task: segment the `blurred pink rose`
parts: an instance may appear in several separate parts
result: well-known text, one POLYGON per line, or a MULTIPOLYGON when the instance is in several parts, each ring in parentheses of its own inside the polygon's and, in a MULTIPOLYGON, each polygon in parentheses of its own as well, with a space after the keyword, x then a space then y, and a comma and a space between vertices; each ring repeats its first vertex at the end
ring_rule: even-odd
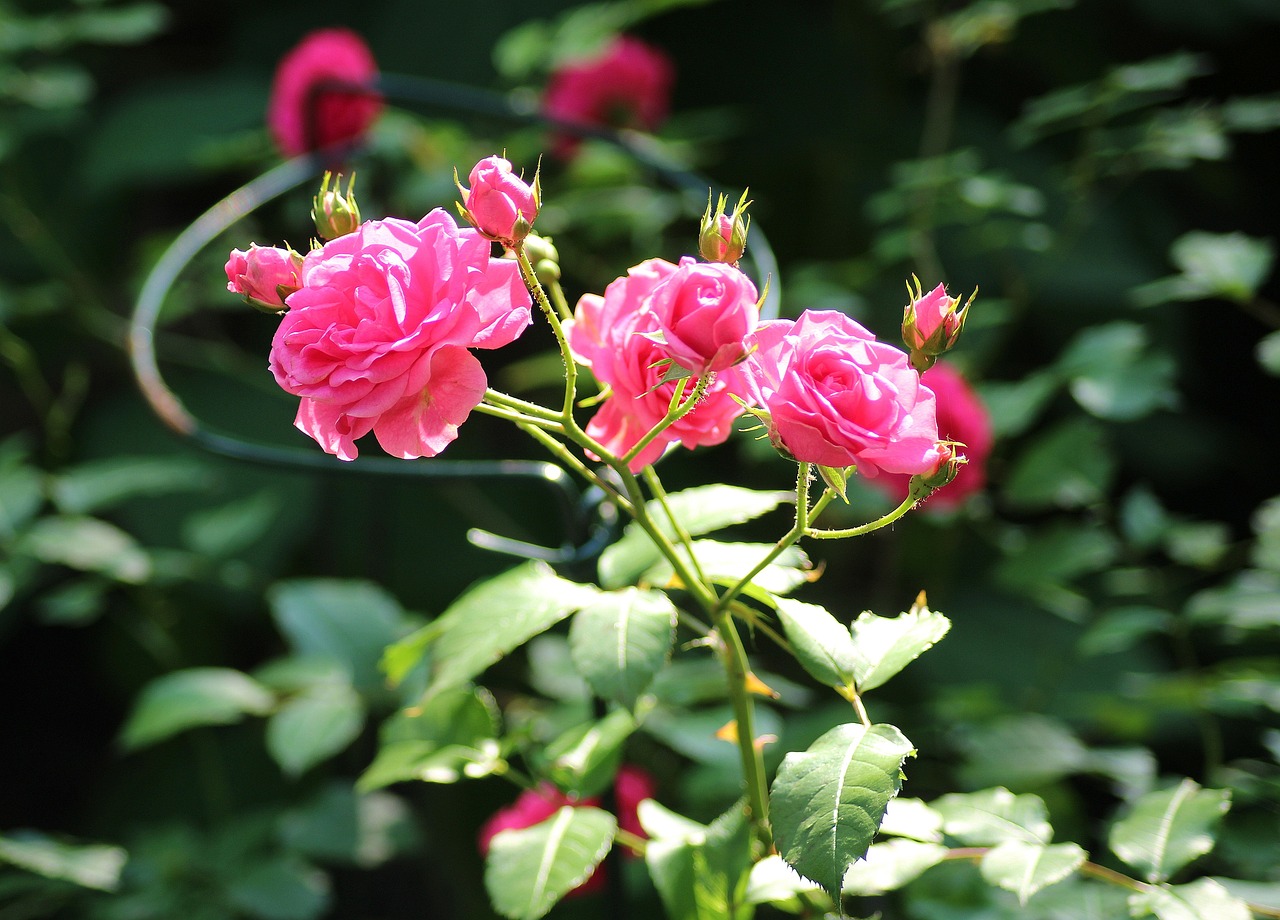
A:
POLYGON ((239 294, 256 306, 276 311, 285 310, 284 298, 301 286, 300 275, 304 258, 294 250, 275 247, 261 247, 251 243, 249 251, 233 250, 225 266, 229 291, 239 294))
MULTIPOLYGON (((968 461, 961 465, 954 480, 931 495, 922 508, 940 510, 957 507, 970 496, 982 490, 986 482, 986 463, 994 443, 993 427, 989 412, 961 374, 949 365, 938 362, 921 379, 935 395, 938 432, 942 439, 959 442, 962 446, 957 450, 968 461)), ((871 480, 887 494, 899 501, 906 498, 910 476, 886 474, 871 480)))
POLYGON ((651 314, 664 339, 663 350, 675 363, 697 376, 725 370, 739 362, 746 353, 745 338, 754 331, 759 319, 756 288, 747 276, 733 266, 719 263, 700 263, 686 256, 675 271, 652 291, 644 303, 645 310, 651 314))
MULTIPOLYGON (((604 401, 585 430, 613 454, 625 455, 650 429, 665 417, 677 382, 662 382, 666 350, 648 335, 659 331, 659 322, 668 321, 671 301, 660 294, 667 281, 676 278, 681 267, 656 259, 642 263, 609 285, 603 297, 587 293, 580 300, 573 320, 568 323, 567 336, 576 357, 591 368, 597 379, 611 388, 611 395, 604 401)), ((742 409, 733 396, 746 397, 746 380, 739 366, 719 372, 696 407, 665 430, 634 457, 629 467, 635 472, 656 461, 670 444, 678 442, 689 448, 719 444, 728 438, 742 409)))
MULTIPOLYGON (((550 118, 571 123, 654 130, 666 117, 674 76, 674 66, 663 52, 633 37, 619 36, 596 57, 567 64, 551 74, 543 99, 543 112, 550 118)), ((578 143, 576 138, 565 136, 557 140, 556 153, 567 158, 576 154, 578 143)))
POLYGON ((877 341, 866 329, 844 314, 834 311, 806 311, 797 321, 779 320, 761 324, 754 338, 758 348, 745 363, 755 404, 771 414, 770 439, 797 460, 838 468, 856 465, 862 476, 873 477, 882 471, 915 474, 934 470, 941 461, 933 393, 921 384, 902 350, 877 341))
POLYGON ((382 98, 369 87, 378 74, 376 63, 366 44, 356 33, 340 27, 312 31, 280 61, 276 71, 267 112, 267 123, 278 146, 285 155, 293 156, 340 142, 358 139, 382 112, 382 98))
MULTIPOLYGON (((478 836, 478 846, 482 855, 487 855, 494 837, 501 831, 524 829, 545 821, 566 805, 577 807, 601 807, 601 801, 597 796, 574 800, 549 784, 543 782, 535 789, 524 790, 512 805, 499 810, 482 826, 478 836)), ((656 792, 656 782, 648 772, 634 765, 624 765, 619 768, 614 785, 614 794, 619 828, 641 838, 646 838, 637 814, 639 803, 647 798, 653 798, 656 792)), ((581 885, 569 893, 568 897, 584 894, 603 888, 606 876, 602 865, 581 885)))
POLYGON ((301 276, 302 287, 286 299, 288 309, 271 344, 270 369, 284 390, 302 398, 295 424, 330 453, 349 461, 358 455, 354 441, 372 430, 386 452, 404 459, 436 455, 456 437, 457 429, 483 397, 488 378, 468 348, 495 348, 512 342, 531 322, 531 298, 514 262, 490 258, 490 243, 472 229, 460 229, 446 212, 438 208, 416 223, 394 218, 370 222, 306 255, 301 276))
POLYGON ((474 227, 489 239, 498 241, 509 247, 527 236, 540 207, 537 179, 530 185, 513 173, 511 163, 502 157, 490 156, 478 162, 469 175, 470 189, 459 186, 467 218, 474 227))

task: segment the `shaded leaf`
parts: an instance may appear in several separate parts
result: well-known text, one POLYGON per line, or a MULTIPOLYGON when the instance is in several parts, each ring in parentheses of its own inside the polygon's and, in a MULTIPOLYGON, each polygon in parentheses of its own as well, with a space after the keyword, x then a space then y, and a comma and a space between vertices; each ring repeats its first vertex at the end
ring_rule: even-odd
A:
POLYGON ((585 797, 600 794, 612 781, 621 760, 623 746, 636 727, 629 710, 618 709, 599 720, 578 725, 548 743, 542 753, 546 760, 545 772, 559 789, 585 797))
POLYGON ((152 566, 150 557, 134 538, 116 526, 95 518, 63 515, 37 519, 18 542, 18 550, 49 564, 60 564, 77 570, 97 573, 117 581, 133 584, 145 582, 151 576, 152 566))
POLYGON ((128 855, 123 848, 104 844, 89 844, 62 842, 36 832, 13 832, 0 835, 0 860, 47 878, 64 880, 83 887, 113 892, 117 887, 128 855))
POLYGON ((268 721, 266 731, 266 749, 287 775, 296 777, 314 765, 342 751, 360 734, 365 716, 363 702, 352 686, 342 682, 334 682, 314 687, 284 702, 268 721))
POLYGON ((751 860, 749 830, 742 801, 736 803, 709 825, 704 825, 671 811, 653 800, 640 803, 639 815, 642 826, 650 838, 644 853, 647 867, 670 920, 748 920, 751 914, 745 891, 751 860))
POLYGON ((865 726, 852 723, 829 730, 804 752, 790 752, 784 759, 770 790, 770 811, 779 853, 798 873, 816 882, 837 900, 843 879, 850 865, 865 854, 878 829, 889 801, 897 795, 902 781, 901 765, 915 750, 898 729, 890 725, 865 726))
POLYGON ((228 900, 240 910, 263 920, 311 920, 322 915, 329 905, 329 880, 323 872, 295 857, 285 856, 254 864, 232 879, 227 889, 228 900))
POLYGON ((155 743, 174 734, 196 726, 233 723, 248 715, 263 715, 273 708, 276 699, 267 689, 242 672, 227 668, 206 667, 175 671, 154 680, 144 688, 121 733, 121 740, 126 748, 134 749, 155 743))
POLYGON ((1029 510, 1082 507, 1103 500, 1114 473, 1115 461, 1101 428, 1087 419, 1072 419, 1057 426, 1035 440, 1016 460, 1006 482, 1005 495, 1016 506, 1029 510))

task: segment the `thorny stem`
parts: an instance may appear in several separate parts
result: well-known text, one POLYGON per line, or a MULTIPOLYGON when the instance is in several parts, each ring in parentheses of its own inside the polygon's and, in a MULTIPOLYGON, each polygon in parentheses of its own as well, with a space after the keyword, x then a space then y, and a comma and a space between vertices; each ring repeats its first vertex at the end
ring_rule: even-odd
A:
POLYGON ((687 398, 680 400, 684 381, 679 382, 666 416, 656 424, 638 441, 632 446, 622 458, 624 462, 629 463, 637 457, 657 436, 691 411, 704 396, 711 381, 711 374, 698 379, 693 391, 687 398))
POLYGON ((727 605, 735 599, 750 582, 783 552, 801 538, 807 531, 811 519, 808 499, 811 468, 810 463, 799 463, 796 491, 797 496, 795 521, 791 529, 779 539, 775 545, 751 570, 726 591, 720 600, 720 609, 727 609, 727 605))
POLYGON ((576 398, 577 365, 572 356, 563 328, 560 315, 550 302, 544 289, 535 273, 522 243, 517 243, 513 250, 525 282, 542 311, 547 318, 557 342, 565 368, 565 388, 562 414, 566 429, 585 435, 578 429, 573 417, 573 408, 576 398))
POLYGON ((643 475, 651 493, 660 504, 669 523, 678 540, 688 550, 691 563, 695 572, 700 580, 706 582, 706 577, 693 551, 692 538, 671 509, 666 492, 655 470, 650 464, 644 468, 643 475))
POLYGON ((897 508, 880 518, 857 527, 839 530, 806 529, 805 536, 817 539, 838 539, 865 535, 893 523, 910 511, 918 502, 933 491, 926 486, 917 486, 913 484, 907 498, 897 508))

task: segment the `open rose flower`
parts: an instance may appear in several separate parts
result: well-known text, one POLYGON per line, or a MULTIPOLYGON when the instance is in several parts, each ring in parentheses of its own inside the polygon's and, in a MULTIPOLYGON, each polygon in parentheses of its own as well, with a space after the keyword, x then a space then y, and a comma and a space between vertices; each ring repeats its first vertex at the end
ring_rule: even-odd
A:
POLYGON ((478 162, 469 175, 470 189, 457 184, 463 199, 461 211, 464 217, 483 235, 510 248, 529 234, 540 207, 539 183, 536 174, 532 183, 527 183, 513 172, 511 163, 502 157, 490 156, 478 162))
MULTIPOLYGON (((949 364, 938 362, 922 376, 922 382, 935 394, 937 427, 942 439, 960 443, 958 451, 967 461, 959 467, 954 480, 932 494, 922 507, 926 509, 943 510, 957 507, 972 495, 982 490, 986 482, 986 464, 994 443, 993 426, 989 412, 963 376, 949 364)), ((910 477, 905 475, 885 474, 872 480, 877 487, 900 502, 907 496, 910 477)))
MULTIPOLYGON (((576 358, 591 368, 597 379, 612 390, 589 423, 586 431, 615 455, 624 456, 666 415, 677 383, 673 380, 663 382, 663 368, 672 355, 654 337, 664 322, 670 323, 674 298, 662 294, 667 283, 689 278, 680 267, 656 258, 634 267, 607 287, 603 297, 591 294, 582 296, 566 333, 576 358)), ((745 398, 747 381, 740 367, 730 367, 715 375, 702 401, 637 453, 629 465, 635 472, 656 461, 671 444, 677 442, 689 448, 719 444, 728 438, 742 409, 735 397, 745 398)))
POLYGON ((275 312, 285 309, 284 298, 301 286, 300 275, 304 258, 294 250, 275 247, 262 247, 252 243, 248 251, 233 250, 225 266, 229 291, 242 295, 246 301, 259 308, 275 312))
POLYGON ((755 335, 756 350, 745 363, 755 405, 768 412, 770 440, 797 460, 835 468, 855 466, 863 476, 873 477, 882 471, 913 475, 934 471, 940 463, 934 394, 922 384, 903 351, 876 340, 866 329, 844 314, 834 311, 806 311, 797 321, 779 320, 761 324, 755 335))
MULTIPOLYGON (((651 131, 661 124, 666 115, 674 77, 674 68, 669 58, 661 51, 633 37, 619 35, 596 57, 571 63, 555 71, 550 77, 542 103, 543 113, 550 118, 573 124, 634 128, 651 131)), ((563 135, 556 142, 557 155, 568 158, 577 153, 578 139, 563 135)))
POLYGON ((274 336, 269 369, 283 389, 302 398, 295 425, 344 461, 358 456, 354 441, 371 431, 386 452, 404 459, 436 455, 456 437, 457 429, 483 397, 488 379, 469 348, 495 348, 512 342, 531 322, 531 298, 514 262, 490 259, 490 243, 474 230, 460 229, 446 212, 437 208, 417 223, 393 218, 369 222, 305 256, 299 290, 287 297, 288 310, 274 336))
MULTIPOLYGON (((566 805, 576 807, 601 807, 601 799, 594 797, 573 799, 549 784, 543 783, 536 788, 523 791, 513 804, 496 812, 481 828, 478 839, 481 855, 487 855, 494 837, 503 830, 521 830, 545 821, 566 805)), ((641 767, 625 764, 619 768, 614 784, 614 798, 619 828, 641 838, 647 837, 639 823, 638 808, 640 802, 655 795, 656 784, 652 776, 641 767)), ((606 878, 603 866, 597 868, 590 877, 566 896, 572 897, 603 889, 606 878)))
POLYGON ((756 288, 745 274, 731 265, 716 263, 700 263, 686 256, 675 271, 650 293, 644 304, 663 339, 663 351, 677 364, 696 376, 725 370, 740 361, 746 353, 745 339, 754 331, 759 319, 756 288))
POLYGON ((370 88, 378 73, 376 62, 364 41, 354 32, 340 27, 312 31, 280 61, 276 71, 268 106, 267 123, 278 146, 285 155, 294 156, 341 142, 358 139, 378 117, 383 107, 382 98, 370 88))

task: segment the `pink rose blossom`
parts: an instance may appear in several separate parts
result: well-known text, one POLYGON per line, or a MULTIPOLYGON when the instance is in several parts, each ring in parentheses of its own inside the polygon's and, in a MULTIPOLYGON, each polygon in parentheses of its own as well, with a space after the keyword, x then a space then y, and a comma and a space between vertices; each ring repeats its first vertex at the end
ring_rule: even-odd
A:
MULTIPOLYGON (((596 57, 568 64, 552 74, 545 92, 542 106, 544 114, 554 120, 580 124, 633 128, 651 131, 661 124, 666 115, 674 76, 674 68, 669 58, 662 52, 635 38, 620 35, 596 57)), ((558 155, 569 159, 577 152, 578 140, 568 136, 558 139, 556 150, 558 155)))
POLYGON ((933 392, 923 385, 901 350, 880 342, 851 318, 836 311, 806 311, 797 321, 779 320, 761 324, 754 338, 758 348, 745 363, 755 404, 770 413, 770 439, 797 460, 837 468, 855 466, 862 475, 874 478, 880 471, 916 474, 934 470, 941 462, 933 392))
POLYGON ((514 261, 490 260, 490 243, 472 229, 459 229, 448 213, 438 208, 416 223, 394 218, 369 222, 305 256, 300 289, 287 298, 288 308, 271 344, 270 369, 284 390, 302 398, 295 424, 330 453, 349 461, 358 455, 354 441, 372 430, 387 453, 405 459, 436 455, 456 437, 457 429, 483 397, 488 380, 469 348, 496 348, 511 342, 531 323, 531 298, 514 261))
POLYGON ((492 156, 480 161, 471 171, 469 178, 470 188, 459 187, 462 194, 465 215, 475 228, 488 238, 501 242, 509 248, 527 236, 538 213, 540 205, 537 177, 531 186, 513 173, 511 163, 502 157, 492 156))
MULTIPOLYGON (((650 336, 659 331, 659 321, 669 321, 670 299, 663 299, 660 293, 665 283, 678 275, 680 267, 656 258, 637 266, 608 286, 603 297, 589 294, 581 298, 567 332, 571 348, 580 362, 590 367, 598 380, 611 388, 611 393, 590 421, 585 431, 615 455, 625 455, 666 415, 677 382, 663 380, 663 366, 670 355, 650 336)), ((689 448, 719 444, 728 438, 742 409, 734 397, 746 397, 746 379, 739 367, 731 367, 715 375, 702 400, 693 409, 662 432, 633 458, 629 465, 635 472, 656 461, 670 444, 678 442, 689 448)))
MULTIPOLYGON (((523 791, 512 805, 499 810, 482 827, 477 838, 481 855, 487 855, 494 837, 502 831, 525 829, 545 821, 566 805, 576 807, 601 807, 601 801, 597 796, 574 800, 546 782, 536 788, 523 791)), ((640 767, 625 764, 619 768, 614 785, 614 794, 619 828, 641 838, 647 838, 638 818, 639 802, 656 795, 656 783, 651 775, 640 767)), ((571 891, 568 897, 589 893, 604 888, 606 876, 602 865, 581 885, 571 891)))
POLYGON ((747 276, 733 266, 720 263, 701 263, 688 257, 682 259, 678 269, 652 291, 644 303, 663 338, 663 350, 676 364, 697 376, 725 370, 739 362, 746 353, 745 338, 753 332, 759 320, 758 295, 755 287, 747 276))
MULTIPOLYGON (((935 395, 938 432, 943 439, 960 443, 958 451, 967 460, 959 468, 954 480, 932 494, 923 508, 940 510, 958 507, 970 496, 982 490, 986 482, 986 464, 994 443, 993 427, 989 412, 962 375, 951 366, 938 362, 921 379, 935 395)), ((886 474, 871 480, 887 494, 899 501, 906 499, 910 476, 886 474)))
POLYGON ((267 112, 268 127, 284 155, 292 156, 359 138, 378 117, 383 107, 382 98, 370 87, 378 73, 376 63, 366 44, 356 33, 341 27, 312 31, 280 61, 276 71, 267 112))
POLYGON ((255 305, 277 311, 285 309, 284 298, 301 286, 300 275, 304 258, 293 250, 274 247, 261 247, 251 243, 249 251, 233 250, 225 266, 229 291, 239 294, 255 305))

